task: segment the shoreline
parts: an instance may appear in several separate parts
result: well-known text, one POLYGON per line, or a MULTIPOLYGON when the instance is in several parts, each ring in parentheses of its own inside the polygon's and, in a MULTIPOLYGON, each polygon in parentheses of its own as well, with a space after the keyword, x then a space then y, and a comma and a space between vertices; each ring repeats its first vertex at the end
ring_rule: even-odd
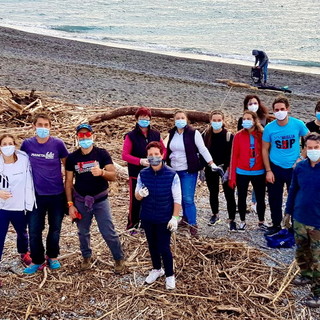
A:
MULTIPOLYGON (((124 49, 167 56, 194 60, 207 61, 221 63, 225 63, 233 65, 239 65, 253 67, 254 60, 253 56, 251 60, 223 57, 218 54, 216 55, 183 52, 176 50, 168 50, 162 51, 148 47, 129 45, 118 42, 110 42, 97 39, 73 37, 53 29, 43 29, 39 28, 36 30, 30 27, 6 26, 0 26, 0 28, 6 28, 15 30, 40 36, 51 37, 73 41, 109 47, 116 49, 124 49), (46 33, 42 31, 48 31, 46 33)), ((308 74, 316 74, 320 75, 320 67, 316 66, 307 66, 310 61, 297 61, 299 64, 295 64, 285 63, 287 64, 276 63, 271 59, 269 62, 269 69, 293 72, 300 72, 308 74)))
MULTIPOLYGON (((250 83, 251 66, 184 58, 128 49, 124 49, 91 43, 35 34, 8 28, 0 27, 0 37, 2 45, 0 53, 0 85, 15 89, 28 90, 34 89, 47 93, 49 97, 68 102, 86 105, 104 105, 109 106, 142 105, 152 107, 160 107, 183 108, 207 111, 218 108, 223 104, 222 109, 229 114, 238 117, 242 111, 242 102, 246 94, 258 94, 264 103, 269 107, 273 99, 281 92, 262 90, 253 90, 244 88, 230 87, 216 82, 217 79, 228 79, 238 82, 250 83)), ((282 70, 269 69, 270 84, 281 87, 287 85, 293 94, 287 94, 292 106, 292 115, 296 116, 305 121, 312 119, 316 102, 320 99, 320 75, 282 70)))

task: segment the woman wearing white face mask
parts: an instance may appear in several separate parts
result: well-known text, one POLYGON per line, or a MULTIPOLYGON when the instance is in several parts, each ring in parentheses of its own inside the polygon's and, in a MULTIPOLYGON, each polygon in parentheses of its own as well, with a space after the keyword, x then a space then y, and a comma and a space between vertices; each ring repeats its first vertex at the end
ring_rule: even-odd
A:
POLYGON ((9 134, 5 134, 0 137, 0 148, 1 152, 0 161, 0 261, 2 254, 6 235, 8 230, 9 224, 11 222, 17 234, 17 249, 20 254, 22 262, 28 265, 32 262, 28 250, 28 245, 27 222, 25 212, 27 210, 31 211, 35 203, 35 197, 29 160, 27 154, 22 151, 15 149, 15 140, 13 136, 9 134))
POLYGON ((194 129, 188 125, 188 119, 186 113, 182 110, 177 110, 174 115, 175 127, 169 131, 169 138, 167 148, 167 154, 166 161, 177 173, 180 179, 182 192, 182 205, 184 218, 189 225, 191 235, 195 236, 197 233, 196 208, 194 201, 194 197, 198 173, 202 166, 199 155, 200 153, 206 162, 211 167, 212 171, 221 169, 213 163, 211 155, 206 147, 199 131, 194 129))
MULTIPOLYGON (((263 128, 268 123, 273 120, 274 120, 274 117, 270 116, 269 113, 268 108, 261 102, 260 98, 256 95, 247 95, 244 100, 243 103, 243 111, 244 111, 248 110, 256 113, 258 117, 259 121, 263 128)), ((242 129, 242 117, 240 117, 238 121, 237 128, 238 131, 242 129)))
POLYGON ((246 201, 249 182, 253 184, 253 189, 256 195, 257 203, 257 212, 259 220, 258 226, 260 230, 265 231, 266 227, 264 224, 265 206, 265 170, 262 155, 262 133, 263 129, 259 122, 257 115, 251 111, 245 111, 243 115, 243 129, 241 130, 235 135, 233 143, 230 167, 229 187, 234 188, 237 186, 238 194, 238 209, 241 221, 238 231, 245 231, 246 227, 245 217, 246 215, 246 201))

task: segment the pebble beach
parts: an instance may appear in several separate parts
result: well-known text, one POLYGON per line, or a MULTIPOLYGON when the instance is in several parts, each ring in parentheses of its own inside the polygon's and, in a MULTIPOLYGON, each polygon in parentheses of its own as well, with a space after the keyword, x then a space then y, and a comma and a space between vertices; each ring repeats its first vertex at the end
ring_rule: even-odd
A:
MULTIPOLYGON (((50 97, 67 102, 83 105, 95 105, 116 107, 128 105, 142 105, 152 107, 160 107, 181 108, 208 111, 221 107, 226 113, 236 118, 241 115, 243 98, 248 94, 258 94, 264 103, 270 108, 273 99, 281 92, 232 87, 217 82, 217 79, 229 79, 236 82, 251 84, 251 67, 247 66, 183 58, 105 46, 96 44, 46 36, 0 27, 1 48, 0 53, 0 85, 15 89, 28 90, 34 89, 44 92, 50 97)), ((269 68, 269 83, 277 87, 288 86, 292 93, 287 95, 292 105, 292 115, 309 122, 313 117, 315 104, 320 98, 319 74, 301 73, 272 69, 272 63, 269 68)))

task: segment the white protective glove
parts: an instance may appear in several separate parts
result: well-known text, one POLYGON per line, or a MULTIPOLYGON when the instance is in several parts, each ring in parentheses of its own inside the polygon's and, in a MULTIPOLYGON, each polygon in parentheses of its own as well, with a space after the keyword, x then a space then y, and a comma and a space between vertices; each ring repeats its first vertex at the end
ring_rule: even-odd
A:
POLYGON ((144 188, 141 188, 138 192, 141 197, 143 197, 143 198, 148 196, 149 194, 149 189, 148 191, 147 187, 142 187, 144 188))
POLYGON ((224 174, 224 173, 223 169, 219 166, 218 166, 214 163, 213 162, 210 166, 212 171, 215 172, 217 172, 222 178, 224 174))
POLYGON ((145 167, 150 166, 150 164, 147 158, 141 158, 140 161, 140 165, 143 166, 147 166, 145 167))
POLYGON ((169 228, 169 231, 173 232, 177 231, 178 225, 178 221, 179 217, 172 216, 172 217, 168 223, 167 228, 168 230, 169 228))

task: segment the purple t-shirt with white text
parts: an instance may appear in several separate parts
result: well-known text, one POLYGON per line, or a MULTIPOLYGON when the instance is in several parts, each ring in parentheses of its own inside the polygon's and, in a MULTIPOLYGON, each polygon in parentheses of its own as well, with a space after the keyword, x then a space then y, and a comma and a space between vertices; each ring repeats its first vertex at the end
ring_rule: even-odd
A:
POLYGON ((64 192, 64 187, 61 169, 61 159, 68 157, 68 152, 63 141, 55 137, 49 137, 49 139, 46 143, 42 144, 37 141, 36 136, 23 141, 21 149, 27 153, 29 157, 32 169, 34 183, 37 194, 42 195, 57 195, 64 192))

